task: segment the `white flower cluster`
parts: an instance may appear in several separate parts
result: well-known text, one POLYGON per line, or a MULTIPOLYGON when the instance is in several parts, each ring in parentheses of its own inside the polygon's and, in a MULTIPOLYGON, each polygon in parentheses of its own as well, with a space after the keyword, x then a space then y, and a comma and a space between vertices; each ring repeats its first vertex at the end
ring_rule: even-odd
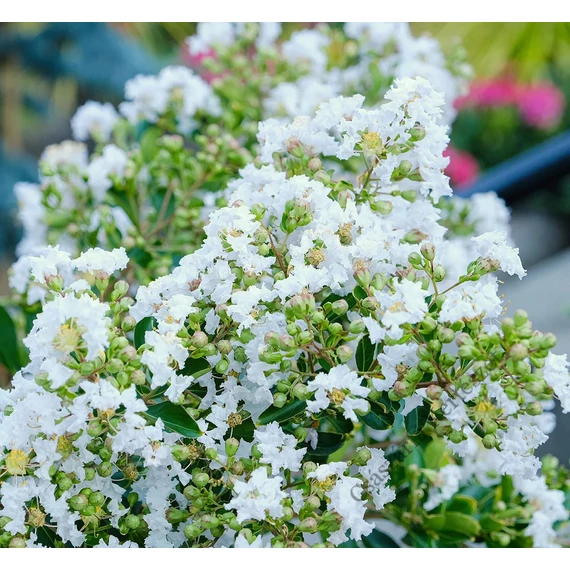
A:
MULTIPOLYGON (((259 159, 243 168, 224 192, 227 205, 211 212, 201 245, 169 273, 166 262, 155 270, 159 277, 138 288, 135 302, 127 295, 141 280, 139 262, 144 245, 161 252, 157 234, 164 229, 171 238, 177 229, 167 217, 175 198, 185 199, 185 184, 168 177, 198 167, 182 154, 183 138, 169 135, 130 151, 109 143, 109 133, 120 126, 108 108, 90 104, 73 119, 76 138, 93 137, 98 147, 90 162, 84 145, 70 142, 45 151, 41 186, 20 186, 26 253, 14 266, 10 285, 31 304, 41 300, 42 308, 24 342, 31 360, 0 395, 0 546, 29 546, 154 547, 208 546, 261 547, 306 546, 318 532, 317 544, 331 546, 373 538, 378 531, 370 514, 426 528, 445 546, 458 537, 453 526, 460 519, 465 536, 499 545, 512 538, 539 546, 557 546, 556 524, 567 519, 563 491, 552 488, 533 452, 553 431, 552 395, 570 410, 570 384, 567 359, 549 353, 556 339, 533 330, 523 310, 499 323, 503 308, 495 271, 525 276, 517 251, 508 241, 508 213, 495 196, 479 197, 469 204, 452 199, 443 154, 449 140, 444 122, 445 99, 423 76, 398 78, 385 95, 385 104, 366 110, 362 94, 346 97, 309 84, 350 75, 347 69, 329 70, 326 48, 334 39, 318 29, 296 32, 282 47, 283 57, 308 73, 301 78, 316 108, 288 122, 268 118, 258 126, 259 159), (54 226, 68 224, 74 208, 103 203, 119 187, 125 192, 129 221, 123 225, 111 208, 90 210, 91 234, 106 225, 106 244, 96 236, 80 255, 74 247, 45 245, 54 226), (481 523, 470 517, 478 500, 460 495, 463 486, 495 486, 511 480, 510 506, 493 504, 512 517, 481 513, 481 523), (426 456, 413 465, 391 451, 409 440, 426 456), (131 224, 142 230, 130 261, 116 234, 129 235, 131 224), (131 210, 151 210, 150 179, 162 201, 143 222, 131 210), (454 232, 457 212, 473 233, 454 232), (446 519, 456 500, 464 504, 459 517, 446 519), (145 153, 157 158, 145 168, 145 153), (485 521, 491 525, 490 535, 481 533, 485 521), (427 452, 437 445, 442 458, 427 452)), ((129 84, 121 112, 133 122, 169 123, 171 131, 189 131, 200 114, 220 112, 215 89, 184 68, 168 68, 156 77, 138 77, 129 84)), ((349 24, 345 34, 358 39, 359 65, 378 66, 371 52, 386 50, 392 57, 381 72, 388 77, 412 58, 438 70, 446 65, 432 41, 412 38, 407 27, 349 24)), ((194 56, 252 35, 259 49, 270 50, 280 30, 273 25, 202 24, 189 44, 194 56)), ((223 138, 215 127, 204 143, 220 153, 223 138)), ((232 139, 224 151, 235 152, 232 139)))

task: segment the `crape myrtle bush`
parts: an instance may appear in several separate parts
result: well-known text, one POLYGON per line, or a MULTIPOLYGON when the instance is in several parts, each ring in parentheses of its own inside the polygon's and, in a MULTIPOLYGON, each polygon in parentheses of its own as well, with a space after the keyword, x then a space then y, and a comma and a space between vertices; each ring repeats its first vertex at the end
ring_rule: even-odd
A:
MULTIPOLYGON (((550 353, 556 338, 533 330, 524 310, 500 322, 503 310, 496 271, 525 276, 517 251, 509 243, 505 209, 492 194, 468 203, 442 202, 451 195, 443 154, 449 141, 443 120, 444 98, 424 77, 396 79, 381 105, 367 106, 363 95, 339 96, 321 103, 314 113, 285 121, 265 120, 258 127, 256 155, 220 192, 225 205, 210 212, 204 236, 170 273, 157 277, 136 255, 149 244, 104 243, 109 236, 101 217, 94 228, 104 246, 80 252, 52 245, 17 262, 21 299, 42 305, 25 340, 30 362, 14 376, 11 390, 0 392, 0 546, 222 547, 443 546, 560 546, 566 543, 568 472, 551 456, 539 461, 533 453, 554 428, 553 399, 570 410, 570 379, 566 357, 550 353)), ((139 169, 149 172, 144 187, 150 202, 158 189, 147 182, 155 159, 166 169, 194 156, 180 138, 158 139, 156 154, 139 169)), ((50 171, 47 186, 55 189, 75 177, 92 201, 93 181, 70 169, 67 178, 50 171)), ((129 195, 129 175, 113 173, 101 194, 129 195)))

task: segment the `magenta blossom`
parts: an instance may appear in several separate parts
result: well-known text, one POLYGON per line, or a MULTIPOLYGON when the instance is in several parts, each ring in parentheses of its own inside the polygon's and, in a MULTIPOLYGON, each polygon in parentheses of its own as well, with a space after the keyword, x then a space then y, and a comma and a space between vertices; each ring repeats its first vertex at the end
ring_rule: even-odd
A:
POLYGON ((565 102, 562 92, 554 85, 547 83, 541 83, 533 85, 525 84, 520 84, 509 78, 494 79, 477 81, 472 84, 467 95, 459 98, 455 101, 455 108, 460 109, 471 107, 483 109, 506 107, 513 107, 517 108, 525 122, 530 126, 540 129, 549 129, 557 126, 561 119, 564 110, 565 102))
POLYGON ((544 83, 533 86, 529 86, 519 91, 518 107, 526 123, 539 129, 548 129, 556 127, 560 122, 564 110, 565 102, 563 94, 558 88, 553 85, 544 83))
POLYGON ((475 158, 469 153, 449 146, 444 153, 450 160, 445 172, 449 176, 453 186, 461 186, 473 181, 476 179, 479 173, 479 167, 475 158))

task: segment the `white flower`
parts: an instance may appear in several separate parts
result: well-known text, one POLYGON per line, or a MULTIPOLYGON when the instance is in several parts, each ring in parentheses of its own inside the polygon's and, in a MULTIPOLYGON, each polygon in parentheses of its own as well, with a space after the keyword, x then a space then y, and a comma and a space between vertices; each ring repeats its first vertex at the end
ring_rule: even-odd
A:
POLYGON ((461 468, 456 465, 450 464, 441 468, 435 475, 433 482, 434 487, 430 488, 428 498, 423 507, 428 511, 432 510, 443 502, 449 499, 458 491, 461 479, 461 468))
POLYGON ((120 178, 123 176, 128 160, 126 153, 113 144, 110 144, 105 147, 101 156, 94 159, 89 166, 87 170, 88 176, 88 183, 94 194, 96 200, 101 201, 104 199, 106 192, 112 187, 111 174, 120 178))
POLYGON ((277 422, 271 422, 270 424, 257 428, 254 434, 255 439, 262 454, 261 462, 271 465, 272 471, 275 475, 282 469, 289 469, 293 471, 298 471, 301 467, 301 461, 307 449, 296 449, 297 441, 295 437, 284 433, 277 422))
POLYGON ((125 269, 129 261, 128 257, 124 248, 120 248, 114 249, 110 252, 97 247, 88 250, 83 253, 76 259, 72 263, 75 268, 79 271, 93 273, 100 271, 104 272, 110 275, 119 270, 125 269))
POLYGON ((560 402, 564 413, 570 412, 570 380, 569 365, 566 355, 557 355, 549 353, 545 360, 544 375, 544 379, 549 386, 553 389, 560 402))
POLYGON ((226 505, 226 510, 236 509, 237 520, 241 523, 247 520, 257 520, 261 521, 265 520, 268 515, 274 518, 277 518, 283 515, 283 507, 280 502, 286 497, 285 492, 281 489, 282 481, 281 477, 268 477, 267 471, 263 466, 253 471, 247 482, 241 481, 236 482, 233 490, 234 496, 226 505))
POLYGON ((511 247, 507 243, 507 236, 505 232, 497 231, 490 231, 472 239, 480 256, 490 258, 499 262, 501 270, 511 275, 516 275, 522 279, 526 274, 521 262, 518 248, 511 247))
POLYGON ((369 406, 365 399, 370 390, 361 384, 361 380, 357 373, 344 364, 333 368, 327 373, 321 372, 307 384, 307 388, 310 392, 314 392, 314 400, 307 401, 307 411, 314 413, 326 409, 332 403, 341 408, 344 416, 353 421, 358 421, 355 411, 366 412, 369 406))
POLYGON ((102 104, 94 101, 88 101, 83 106, 79 107, 75 114, 70 121, 74 139, 81 141, 91 138, 95 138, 103 142, 108 142, 111 136, 112 131, 119 117, 113 106, 109 103, 102 104))

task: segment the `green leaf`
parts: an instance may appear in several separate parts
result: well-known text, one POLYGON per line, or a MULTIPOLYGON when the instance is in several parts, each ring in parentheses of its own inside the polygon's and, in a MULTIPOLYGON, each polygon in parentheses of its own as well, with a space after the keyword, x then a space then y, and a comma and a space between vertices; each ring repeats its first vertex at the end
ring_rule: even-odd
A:
POLYGON ((512 477, 507 475, 502 478, 501 487, 501 495, 502 500, 506 503, 510 502, 512 496, 514 492, 514 486, 513 482, 512 477))
POLYGON ((463 495, 456 495, 447 503, 446 511, 459 512, 468 515, 473 515, 477 510, 477 501, 472 497, 467 496, 463 495))
POLYGON ((371 410, 365 415, 361 416, 362 421, 372 428, 379 430, 385 430, 390 428, 394 423, 395 417, 393 411, 388 411, 381 405, 376 402, 371 402, 371 410))
POLYGON ((444 530, 446 530, 471 536, 476 536, 480 531, 480 526, 477 520, 463 513, 453 512, 447 512, 445 515, 445 521, 444 530))
POLYGON ((332 415, 327 415, 322 418, 320 424, 319 429, 324 432, 333 433, 347 434, 352 432, 354 428, 354 423, 350 420, 345 418, 342 414, 338 414, 334 415, 330 414, 332 415))
POLYGON ((448 456, 447 446, 443 439, 435 439, 426 446, 424 453, 424 459, 426 468, 436 470, 438 470, 442 467, 445 460, 448 456))
POLYGON ((400 548, 399 546, 392 538, 378 530, 374 530, 372 533, 367 536, 362 538, 362 542, 365 548, 400 548))
POLYGON ((156 323, 156 320, 152 317, 145 317, 136 325, 134 333, 134 338, 135 348, 139 349, 138 348, 145 343, 145 335, 147 331, 153 330, 156 323))
POLYGON ((0 307, 0 363, 4 365, 11 373, 15 373, 20 369, 21 365, 19 354, 19 345, 15 326, 9 314, 3 307, 0 307))
POLYGON ((239 425, 232 428, 231 432, 232 436, 239 439, 243 439, 249 442, 253 440, 255 425, 250 417, 239 425))
POLYGON ((328 456, 341 448, 345 440, 345 436, 341 434, 322 432, 318 432, 318 443, 316 449, 309 448, 307 452, 307 456, 315 456, 321 459, 328 456))
POLYGON ((286 421, 302 412, 306 407, 306 401, 295 400, 279 408, 272 406, 270 407, 261 414, 258 421, 259 425, 265 425, 274 421, 281 423, 286 421))
POLYGON ((502 531, 504 526, 503 523, 491 515, 487 514, 480 518, 480 524, 482 529, 488 532, 497 532, 502 531))
POLYGON ((409 435, 418 435, 424 427, 429 417, 431 408, 428 402, 424 402, 422 405, 418 406, 406 415, 404 421, 406 429, 409 435))
POLYGON ((187 359, 183 368, 177 371, 177 375, 191 376, 196 379, 206 374, 211 371, 212 367, 206 358, 202 357, 203 358, 189 358, 187 359))
POLYGON ((158 147, 157 140, 162 134, 160 129, 153 126, 149 126, 143 133, 140 139, 140 146, 143 158, 146 163, 150 162, 158 152, 158 147))
POLYGON ((149 407, 144 414, 156 420, 160 418, 168 430, 173 431, 189 438, 194 438, 199 437, 202 433, 194 419, 187 413, 183 407, 168 401, 166 401, 149 407))
POLYGON ((360 341, 357 347, 356 354, 355 358, 356 358, 357 369, 362 372, 368 371, 374 362, 374 358, 375 348, 372 344, 368 335, 364 335, 360 341))

